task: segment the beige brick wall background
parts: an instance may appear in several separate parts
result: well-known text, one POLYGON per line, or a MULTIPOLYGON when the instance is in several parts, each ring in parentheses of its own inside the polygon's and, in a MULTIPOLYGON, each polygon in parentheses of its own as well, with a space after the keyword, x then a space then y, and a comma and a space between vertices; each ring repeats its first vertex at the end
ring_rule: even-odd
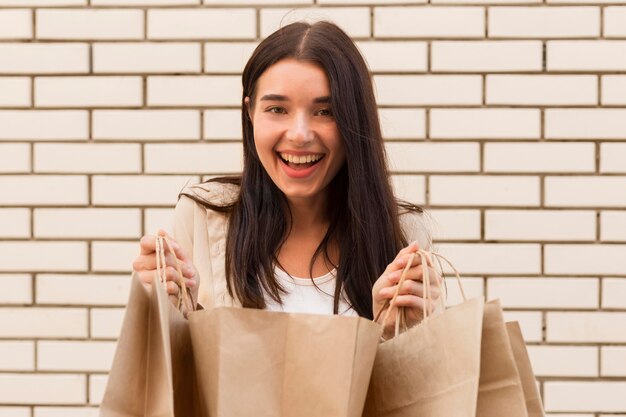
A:
MULTIPOLYGON (((218 0, 49 0, 0 0, 0 417, 96 416, 128 296, 130 264, 138 252, 138 238, 161 227, 170 229, 177 193, 186 182, 240 170, 240 73, 255 44, 283 24, 299 18, 334 20, 356 40, 372 70, 397 193, 431 211, 438 248, 460 267, 471 293, 501 298, 509 320, 520 320, 548 413, 553 416, 626 416, 626 0, 387 0, 218 0)), ((452 284, 452 302, 459 298, 452 284)))

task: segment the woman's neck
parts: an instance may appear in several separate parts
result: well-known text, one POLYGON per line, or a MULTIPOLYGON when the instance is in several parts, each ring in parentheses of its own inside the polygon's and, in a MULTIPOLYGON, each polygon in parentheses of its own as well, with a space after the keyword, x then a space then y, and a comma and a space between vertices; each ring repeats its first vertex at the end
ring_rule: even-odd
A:
POLYGON ((288 202, 292 217, 291 233, 296 235, 305 234, 318 233, 322 230, 325 232, 328 226, 328 208, 326 195, 314 198, 290 199, 288 202))

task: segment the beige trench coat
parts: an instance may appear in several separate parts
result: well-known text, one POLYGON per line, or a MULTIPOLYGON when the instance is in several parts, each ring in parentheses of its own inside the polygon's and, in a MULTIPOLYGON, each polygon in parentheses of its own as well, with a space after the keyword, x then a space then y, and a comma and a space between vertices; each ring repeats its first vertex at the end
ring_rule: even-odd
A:
MULTIPOLYGON (((242 306, 239 301, 230 297, 227 290, 225 268, 225 244, 228 221, 226 215, 206 208, 183 194, 177 204, 175 210, 173 233, 173 237, 191 257, 193 263, 199 272, 200 278, 198 301, 205 309, 221 306, 242 306)), ((214 183, 187 185, 182 192, 186 194, 194 194, 205 200, 218 204, 228 203, 235 200, 238 192, 238 187, 234 185, 214 183)), ((404 213, 400 218, 403 229, 407 235, 409 242, 417 240, 422 248, 431 249, 430 233, 427 227, 424 214, 404 213)))

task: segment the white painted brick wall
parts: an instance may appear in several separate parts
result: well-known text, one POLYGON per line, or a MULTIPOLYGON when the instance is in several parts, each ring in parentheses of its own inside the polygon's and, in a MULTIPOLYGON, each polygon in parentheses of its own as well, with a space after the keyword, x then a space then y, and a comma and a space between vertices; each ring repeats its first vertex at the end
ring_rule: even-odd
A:
POLYGON ((566 38, 595 37, 600 35, 600 9, 596 7, 494 7, 489 9, 489 36, 507 38, 566 38))
POLYGON ((30 97, 31 89, 31 84, 29 78, 25 77, 2 77, 0 80, 0 90, 3 94, 0 94, 0 107, 28 107, 31 103, 30 97))
POLYGON ((142 81, 140 77, 119 76, 101 77, 37 77, 34 84, 35 98, 35 105, 40 107, 133 107, 142 105, 142 81))
MULTIPOLYGON (((139 251, 138 238, 162 228, 171 232, 176 197, 185 184, 241 170, 241 71, 257 44, 276 29, 298 19, 334 21, 352 36, 370 67, 396 196, 424 206, 437 249, 460 268, 468 295, 501 299, 506 320, 519 320, 549 417, 626 417, 626 138, 626 0, 319 0, 31 0, 0 0, 0 289, 0 417, 96 417, 128 298, 132 261, 139 251)), ((448 304, 458 304, 462 298, 454 280, 448 280, 448 304)))

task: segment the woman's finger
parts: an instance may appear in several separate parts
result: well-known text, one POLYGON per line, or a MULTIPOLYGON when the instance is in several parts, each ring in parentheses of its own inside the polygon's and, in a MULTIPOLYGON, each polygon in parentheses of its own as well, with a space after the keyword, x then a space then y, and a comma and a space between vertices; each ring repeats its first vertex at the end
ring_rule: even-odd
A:
MULTIPOLYGON (((409 280, 424 281, 424 273, 422 264, 412 267, 407 271, 405 280, 409 280)), ((430 283, 432 287, 440 287, 442 279, 439 273, 433 268, 430 267, 428 268, 430 283)), ((400 279, 404 270, 400 270, 389 273, 388 280, 390 284, 396 284, 400 279)))
MULTIPOLYGON (((425 296, 424 284, 420 282, 411 280, 412 281, 405 281, 402 286, 399 292, 399 295, 414 295, 419 297, 424 298, 425 296)), ((392 285, 394 286, 387 287, 380 290, 379 293, 381 299, 391 299, 394 295, 397 290, 398 285, 392 285)), ((441 294, 440 290, 434 286, 430 288, 431 293, 431 297, 433 300, 437 300, 441 294)))
MULTIPOLYGON (((159 228, 158 234, 167 238, 177 258, 182 261, 186 263, 190 261, 188 254, 184 250, 177 241, 176 241, 165 231, 159 228)), ((166 242, 164 245, 166 252, 169 252, 169 247, 166 242)))
POLYGON ((398 296, 392 306, 400 307, 404 307, 412 309, 416 309, 420 313, 423 311, 425 302, 429 312, 430 313, 434 313, 436 306, 436 302, 428 302, 421 298, 416 296, 410 295, 401 295, 403 296, 398 296))
POLYGON ((156 248, 156 236, 152 235, 146 235, 142 236, 139 243, 140 243, 140 255, 148 255, 154 253, 156 248))

